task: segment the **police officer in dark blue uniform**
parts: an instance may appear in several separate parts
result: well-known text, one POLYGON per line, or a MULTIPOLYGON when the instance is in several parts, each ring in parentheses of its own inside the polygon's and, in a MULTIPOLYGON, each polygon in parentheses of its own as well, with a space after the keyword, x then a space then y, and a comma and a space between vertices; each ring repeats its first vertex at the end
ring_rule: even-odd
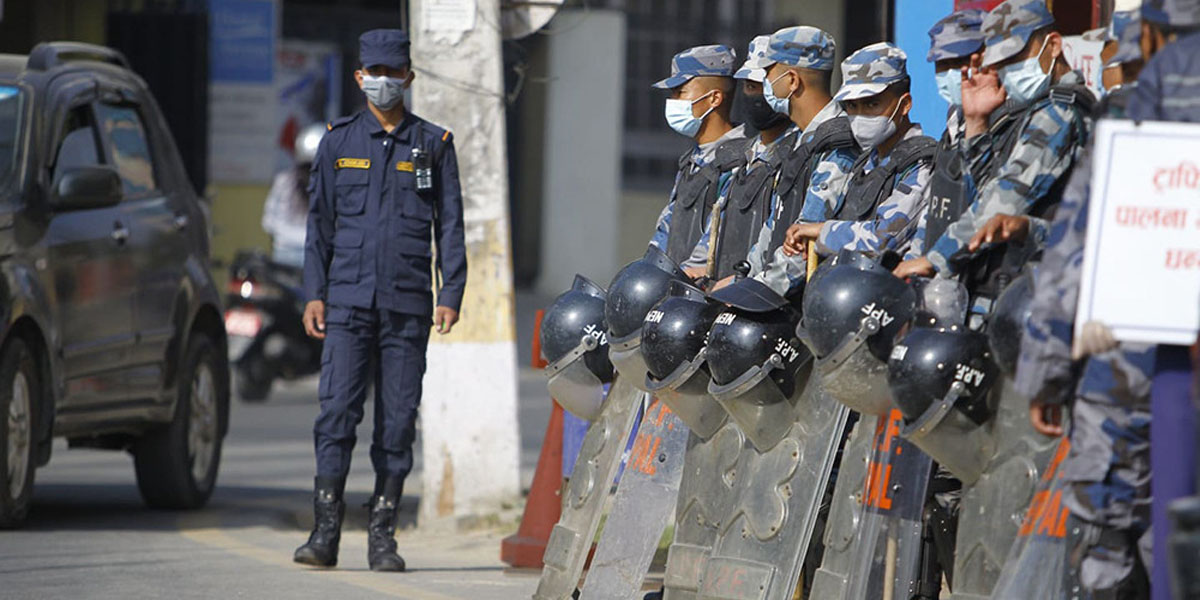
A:
POLYGON ((397 553, 394 535, 398 503, 405 478, 413 468, 412 447, 431 323, 444 335, 457 321, 467 273, 463 231, 463 211, 456 156, 450 133, 406 111, 402 94, 412 81, 408 35, 399 29, 368 30, 360 38, 360 68, 354 76, 368 99, 368 109, 330 123, 318 149, 310 181, 310 204, 304 266, 304 284, 308 302, 303 319, 308 334, 324 341, 319 395, 321 408, 314 427, 317 474, 315 482, 315 525, 307 543, 296 550, 294 561, 314 566, 335 567, 345 506, 342 496, 365 400, 371 364, 375 363, 375 421, 370 455, 377 478, 369 506, 368 559, 372 571, 404 571, 405 562, 397 553), (432 291, 434 266, 443 278, 435 305, 432 291))

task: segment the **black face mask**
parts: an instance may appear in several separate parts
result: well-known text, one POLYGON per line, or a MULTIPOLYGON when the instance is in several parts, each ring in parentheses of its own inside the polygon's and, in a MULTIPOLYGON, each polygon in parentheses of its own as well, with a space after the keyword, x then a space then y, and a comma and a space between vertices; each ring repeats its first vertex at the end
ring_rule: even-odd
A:
POLYGON ((746 112, 749 123, 758 131, 769 130, 787 122, 789 117, 773 110, 766 100, 763 94, 747 94, 743 89, 739 93, 743 104, 746 108, 746 112))

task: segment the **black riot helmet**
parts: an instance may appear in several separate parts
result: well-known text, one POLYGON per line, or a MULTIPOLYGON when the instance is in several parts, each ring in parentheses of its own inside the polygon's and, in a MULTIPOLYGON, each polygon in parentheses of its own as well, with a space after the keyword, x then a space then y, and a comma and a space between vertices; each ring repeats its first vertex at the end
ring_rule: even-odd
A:
POLYGON ((895 403, 904 416, 905 425, 901 433, 966 483, 976 481, 986 464, 992 444, 987 428, 980 427, 992 418, 995 404, 989 401, 989 392, 998 376, 998 367, 993 363, 985 334, 956 326, 952 327, 914 327, 894 348, 888 363, 888 383, 895 403))
POLYGON ((650 385, 667 380, 683 365, 693 361, 704 347, 708 332, 721 309, 720 305, 708 301, 703 291, 683 282, 673 282, 670 294, 645 316, 642 331, 642 350, 648 370, 650 385))
POLYGON ((577 274, 572 288, 558 297, 542 318, 540 333, 542 354, 549 363, 546 369, 551 395, 565 408, 576 415, 589 420, 598 416, 604 398, 603 385, 613 380, 613 367, 609 359, 607 335, 604 319, 605 291, 586 277, 577 274))
POLYGON ((709 334, 706 357, 712 377, 709 392, 730 414, 757 448, 764 451, 772 447, 784 436, 794 420, 793 407, 811 372, 812 356, 796 336, 796 326, 800 319, 800 311, 780 297, 772 303, 780 307, 770 311, 750 310, 730 305, 717 317, 709 334))
POLYGON ((688 279, 681 268, 656 247, 650 246, 643 258, 626 266, 618 272, 610 285, 605 310, 605 316, 610 338, 610 356, 617 371, 637 387, 644 389, 647 370, 640 346, 643 321, 652 308, 660 302, 670 291, 672 282, 678 281, 687 283, 688 279))
POLYGON ((1011 377, 1015 375, 1022 337, 1032 312, 1033 274, 1027 271, 1016 278, 1003 290, 993 305, 988 319, 987 332, 988 343, 995 361, 1002 371, 1011 377))
POLYGON ((895 277, 887 267, 860 253, 843 251, 817 270, 807 287, 803 301, 804 318, 797 333, 817 359, 816 368, 822 377, 825 390, 835 399, 859 413, 882 415, 892 410, 886 379, 886 361, 896 338, 913 317, 917 293, 905 282, 895 277))
POLYGON ((888 269, 861 253, 842 251, 819 270, 809 283, 803 302, 803 338, 817 358, 828 357, 861 331, 866 334, 865 341, 872 355, 882 361, 886 361, 896 336, 912 317, 916 306, 916 293, 908 284, 894 276, 888 269), (879 325, 873 332, 863 326, 869 317, 879 325))
POLYGON ((691 430, 705 440, 716 432, 726 419, 725 411, 707 394, 711 377, 707 366, 705 345, 710 328, 723 307, 718 303, 708 300, 699 288, 677 281, 672 283, 671 293, 647 314, 643 324, 641 350, 647 366, 646 388, 669 406, 691 430))
POLYGON ((888 363, 888 379, 894 401, 909 422, 917 420, 933 405, 947 396, 955 384, 959 384, 954 407, 979 425, 986 422, 990 416, 986 398, 999 370, 992 360, 986 337, 981 333, 956 326, 951 328, 929 327, 913 328, 894 348, 888 363))

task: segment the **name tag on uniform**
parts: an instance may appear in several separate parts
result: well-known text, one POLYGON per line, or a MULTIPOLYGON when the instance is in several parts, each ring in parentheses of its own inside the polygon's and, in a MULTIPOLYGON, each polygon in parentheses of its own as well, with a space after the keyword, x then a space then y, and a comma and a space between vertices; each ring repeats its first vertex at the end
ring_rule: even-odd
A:
POLYGON ((395 167, 397 171, 408 172, 414 172, 414 166, 412 162, 405 161, 397 162, 395 167))
POLYGON ((335 168, 340 169, 344 168, 361 169, 369 169, 371 163, 370 159, 358 158, 338 158, 335 164, 335 168))

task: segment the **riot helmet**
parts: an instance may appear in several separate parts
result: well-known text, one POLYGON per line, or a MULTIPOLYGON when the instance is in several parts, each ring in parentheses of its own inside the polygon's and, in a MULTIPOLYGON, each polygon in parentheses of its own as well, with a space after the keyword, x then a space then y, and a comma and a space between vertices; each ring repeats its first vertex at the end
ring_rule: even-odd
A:
POLYGON ((1015 375, 1022 337, 1032 312, 1033 276, 1031 272, 1026 271, 1011 282, 1001 293, 993 305, 988 319, 987 332, 988 343, 995 362, 1005 374, 1011 377, 1015 375))
POLYGON ((765 312, 729 306, 717 317, 709 334, 706 357, 712 377, 709 392, 730 414, 753 444, 761 451, 769 450, 784 437, 795 419, 795 406, 811 371, 811 355, 795 334, 800 315, 799 310, 779 297, 773 302, 780 308, 765 312))
POLYGON ((947 327, 915 327, 893 349, 888 364, 888 382, 894 400, 904 417, 902 434, 967 484, 975 481, 981 474, 991 453, 992 444, 985 424, 993 417, 994 409, 989 392, 999 372, 992 359, 985 335, 961 326, 947 327))
POLYGON ((917 294, 910 285, 892 275, 889 269, 861 253, 843 251, 820 268, 809 283, 803 301, 803 319, 796 332, 816 358, 816 368, 822 378, 825 390, 838 401, 859 413, 882 415, 890 411, 891 405, 886 379, 886 361, 896 338, 913 317, 917 294))
POLYGON ((549 364, 546 368, 549 392, 566 410, 581 418, 592 420, 600 414, 605 396, 604 385, 613 381, 613 366, 609 360, 607 336, 604 319, 605 291, 593 282, 581 275, 576 275, 572 288, 558 297, 543 317, 540 329, 540 338, 542 354, 549 364))
POLYGON ((957 280, 942 277, 928 278, 918 277, 910 282, 916 294, 917 302, 912 323, 916 327, 951 327, 965 324, 969 305, 969 295, 965 286, 957 280))
POLYGON ((718 303, 709 301, 701 290, 686 283, 674 281, 668 296, 646 315, 642 328, 642 354, 647 364, 646 388, 669 406, 693 432, 706 440, 725 423, 726 413, 708 393, 708 385, 711 379, 705 358, 705 345, 709 330, 722 308, 718 303))
POLYGON ((645 391, 647 368, 641 349, 642 324, 646 316, 668 293, 673 281, 688 282, 688 278, 680 267, 655 246, 651 246, 642 258, 622 268, 614 278, 610 286, 604 313, 610 340, 610 357, 617 372, 636 387, 645 391))

